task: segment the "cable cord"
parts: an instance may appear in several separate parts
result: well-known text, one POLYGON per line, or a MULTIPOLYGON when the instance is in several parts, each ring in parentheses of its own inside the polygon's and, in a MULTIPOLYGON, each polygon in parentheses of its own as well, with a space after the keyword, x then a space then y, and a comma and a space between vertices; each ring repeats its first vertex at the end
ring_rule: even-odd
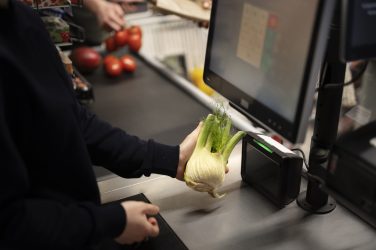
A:
POLYGON ((363 75, 366 70, 368 65, 368 61, 365 61, 361 69, 359 70, 358 74, 353 77, 353 78, 346 82, 342 83, 332 83, 326 84, 324 87, 322 84, 318 87, 317 87, 315 91, 317 92, 323 89, 324 88, 335 88, 347 86, 354 83, 360 79, 363 75))
POLYGON ((307 169, 302 171, 301 176, 305 178, 310 181, 316 182, 321 190, 329 195, 333 196, 334 197, 338 197, 337 195, 326 186, 325 180, 320 177, 316 175, 311 175, 313 174, 308 173, 309 165, 308 165, 304 151, 298 148, 293 148, 292 151, 296 151, 300 153, 302 156, 304 164, 307 169))
POLYGON ((294 148, 290 150, 295 151, 296 151, 300 153, 303 159, 303 162, 307 170, 309 169, 309 166, 307 161, 306 158, 305 154, 303 150, 299 148, 294 148))

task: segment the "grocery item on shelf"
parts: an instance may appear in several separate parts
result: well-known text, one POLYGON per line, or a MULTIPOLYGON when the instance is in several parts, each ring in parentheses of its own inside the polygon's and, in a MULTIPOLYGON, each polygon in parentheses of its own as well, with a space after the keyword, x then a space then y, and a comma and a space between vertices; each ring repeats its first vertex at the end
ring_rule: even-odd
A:
POLYGON ((73 88, 75 92, 77 98, 80 103, 86 105, 90 104, 94 102, 94 93, 92 85, 77 71, 75 70, 73 74, 71 75, 72 79, 73 88))
POLYGON ((61 51, 59 51, 59 54, 62 61, 68 74, 72 75, 74 71, 73 69, 73 65, 71 60, 70 59, 66 54, 61 51))
POLYGON ((19 0, 30 6, 34 8, 42 9, 46 8, 63 7, 67 7, 73 5, 77 5, 82 6, 82 4, 83 0, 19 0))
POLYGON ((37 0, 38 8, 54 7, 63 6, 70 6, 70 1, 66 0, 37 0))
MULTIPOLYGON (((91 104, 94 100, 94 94, 92 85, 75 69, 72 61, 62 50, 62 45, 71 45, 71 42, 76 41, 83 41, 84 37, 84 30, 70 21, 71 14, 68 7, 72 5, 77 5, 82 6, 83 0, 19 0, 35 9, 42 19, 51 38, 54 43, 67 72, 71 76, 73 88, 79 101, 84 104, 91 104)), ((96 51, 92 52, 88 57, 79 58, 81 63, 79 66, 84 69, 88 70, 99 66, 101 62, 101 57, 96 51)), ((87 52, 83 54, 87 57, 87 52)))
POLYGON ((63 20, 62 18, 54 16, 43 16, 41 17, 49 33, 51 38, 54 43, 65 43, 70 42, 70 38, 69 27, 68 23, 63 20))
POLYGON ((62 61, 68 74, 71 76, 73 89, 79 102, 86 105, 91 103, 94 102, 94 91, 92 86, 74 67, 72 62, 68 56, 58 48, 59 54, 62 61))

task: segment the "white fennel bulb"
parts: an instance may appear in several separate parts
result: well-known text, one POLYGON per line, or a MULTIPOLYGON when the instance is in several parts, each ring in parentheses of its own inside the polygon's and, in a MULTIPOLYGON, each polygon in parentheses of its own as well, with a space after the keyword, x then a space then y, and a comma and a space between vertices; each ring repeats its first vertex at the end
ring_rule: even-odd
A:
POLYGON ((184 175, 184 179, 187 185, 193 189, 200 192, 207 192, 214 197, 217 198, 224 196, 218 194, 217 190, 223 183, 225 176, 225 172, 228 159, 234 147, 246 133, 243 131, 238 131, 232 138, 230 132, 232 126, 230 118, 224 113, 217 112, 214 114, 209 114, 204 121, 204 123, 199 135, 194 151, 187 164, 184 175))

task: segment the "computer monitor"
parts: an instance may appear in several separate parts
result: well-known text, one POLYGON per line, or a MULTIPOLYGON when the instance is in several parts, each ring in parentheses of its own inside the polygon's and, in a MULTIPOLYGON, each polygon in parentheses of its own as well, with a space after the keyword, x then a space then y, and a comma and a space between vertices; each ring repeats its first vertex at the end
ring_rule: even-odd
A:
POLYGON ((212 10, 205 63, 204 81, 229 100, 231 104, 245 114, 253 121, 265 128, 274 131, 292 143, 303 142, 313 105, 315 88, 324 56, 335 1, 318 0, 214 0, 212 10))
POLYGON ((342 59, 345 61, 352 61, 362 59, 376 58, 376 34, 374 25, 376 22, 376 0, 343 0, 342 5, 342 44, 341 49, 342 59))

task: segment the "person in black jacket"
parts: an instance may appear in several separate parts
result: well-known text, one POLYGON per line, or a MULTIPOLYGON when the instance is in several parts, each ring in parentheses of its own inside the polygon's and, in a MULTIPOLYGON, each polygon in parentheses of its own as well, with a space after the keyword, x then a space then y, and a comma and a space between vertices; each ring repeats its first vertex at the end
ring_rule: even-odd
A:
POLYGON ((72 83, 61 62, 58 54, 39 16, 30 8, 15 0, 0 0, 0 241, 0 249, 89 249, 103 239, 113 239, 122 244, 130 244, 158 234, 158 226, 154 218, 147 219, 146 214, 155 214, 159 211, 157 206, 139 202, 129 202, 101 205, 98 187, 92 165, 100 165, 123 177, 137 177, 154 173, 166 175, 182 180, 186 163, 192 153, 200 129, 200 125, 178 146, 169 146, 160 144, 151 140, 144 141, 108 124, 78 104, 72 89, 72 83))

